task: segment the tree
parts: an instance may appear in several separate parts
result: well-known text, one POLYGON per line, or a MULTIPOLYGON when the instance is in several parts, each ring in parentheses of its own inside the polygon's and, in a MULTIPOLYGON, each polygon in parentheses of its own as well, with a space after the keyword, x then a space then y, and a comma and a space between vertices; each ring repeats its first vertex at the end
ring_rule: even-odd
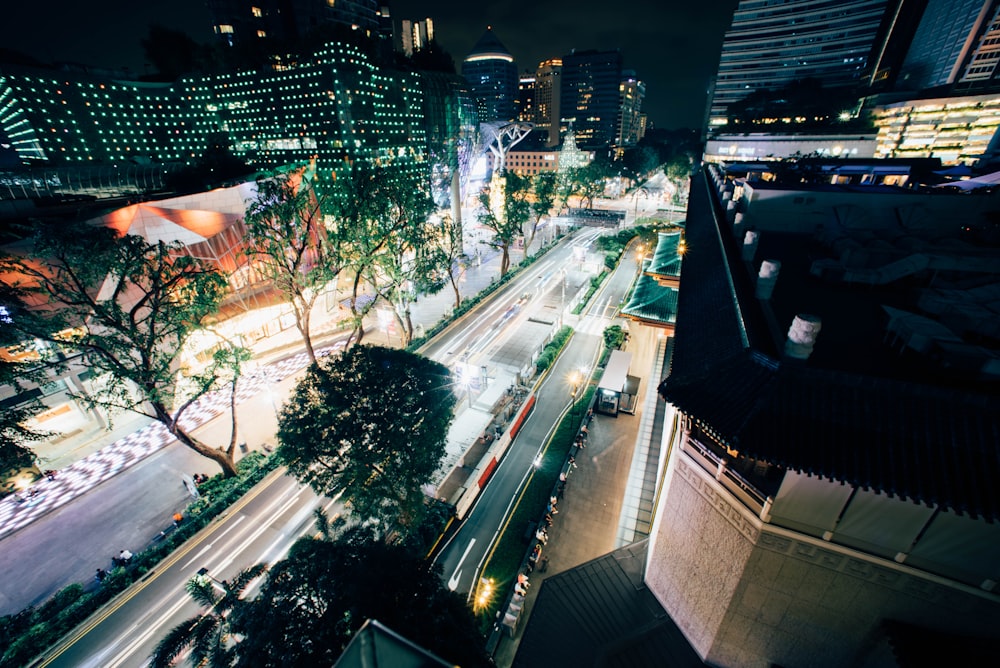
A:
POLYGON ((439 255, 434 265, 441 267, 454 291, 456 309, 461 306, 461 294, 458 284, 458 278, 461 270, 469 261, 469 257, 463 252, 463 236, 462 225, 446 215, 443 218, 431 251, 439 255))
POLYGON ((247 255, 290 304, 309 359, 315 363, 316 356, 311 336, 311 315, 317 300, 327 285, 337 277, 342 267, 337 238, 326 229, 321 210, 323 195, 318 195, 301 173, 295 178, 288 174, 281 174, 257 180, 257 196, 247 204, 245 219, 250 239, 247 255))
MULTIPOLYGON (((36 397, 0 410, 0 476, 7 472, 14 471, 34 465, 37 458, 31 446, 47 437, 46 433, 33 429, 30 425, 31 420, 46 408, 36 397)), ((40 384, 45 382, 45 368, 50 364, 45 360, 15 361, 0 357, 0 386, 12 386, 20 396, 27 381, 40 384)), ((4 307, 0 305, 0 346, 10 346, 20 343, 19 336, 13 327, 13 321, 4 307)), ((0 296, 0 304, 9 304, 15 298, 13 294, 0 296)))
POLYGON ((151 657, 150 665, 154 668, 169 668, 185 649, 191 649, 191 664, 195 666, 207 665, 216 668, 232 666, 235 662, 237 646, 232 629, 233 621, 239 619, 239 609, 247 604, 242 597, 251 582, 266 572, 266 565, 258 564, 240 572, 233 580, 219 583, 208 575, 200 574, 186 582, 185 589, 194 600, 207 608, 205 612, 178 624, 158 643, 151 657))
POLYGON ((620 325, 613 325, 606 328, 603 332, 603 339, 606 347, 612 349, 620 349, 627 339, 627 333, 620 325))
POLYGON ((292 474, 322 494, 332 495, 340 490, 359 518, 375 518, 407 528, 418 523, 425 500, 420 487, 429 481, 441 461, 455 401, 449 369, 441 364, 402 350, 371 346, 353 346, 339 356, 325 358, 311 366, 280 413, 278 435, 280 454, 292 474))
POLYGON ((136 235, 120 236, 110 228, 60 224, 40 225, 34 240, 34 259, 6 256, 0 259, 0 283, 9 297, 20 291, 22 298, 12 299, 6 306, 13 329, 25 340, 36 339, 80 351, 84 360, 99 376, 106 375, 115 381, 99 383, 91 394, 75 397, 91 408, 98 407, 110 411, 130 410, 158 420, 179 442, 219 464, 226 476, 236 475, 232 445, 215 449, 194 437, 179 423, 186 409, 201 397, 218 387, 228 363, 213 364, 182 390, 178 383, 179 361, 186 338, 216 312, 227 290, 227 280, 215 267, 181 252, 180 247, 162 242, 151 243, 136 235))
POLYGON ((530 210, 531 216, 527 229, 525 245, 526 253, 532 244, 542 218, 549 215, 555 202, 556 196, 557 178, 555 172, 543 172, 535 176, 531 181, 532 199, 530 203, 530 210))
POLYGON ((593 199, 604 192, 606 179, 613 175, 613 170, 610 164, 602 160, 594 160, 585 166, 570 170, 577 191, 586 202, 588 209, 593 207, 593 199))
POLYGON ((448 259, 434 248, 438 231, 427 220, 434 207, 430 198, 417 191, 414 195, 400 200, 400 212, 395 214, 404 224, 391 226, 386 230, 387 238, 378 251, 372 254, 364 265, 364 275, 366 282, 374 288, 377 297, 390 305, 402 336, 402 347, 406 347, 413 338, 413 325, 411 317, 411 306, 416 294, 436 294, 444 285, 444 264, 448 259))
POLYGON ((365 279, 372 277, 373 267, 385 253, 396 253, 394 242, 408 238, 415 227, 424 225, 429 209, 429 197, 406 174, 393 167, 373 168, 365 163, 357 163, 343 174, 338 175, 328 202, 330 215, 334 222, 333 232, 339 240, 345 270, 352 272, 354 277, 351 297, 349 301, 355 328, 349 340, 358 345, 364 336, 363 319, 375 304, 375 300, 363 301, 361 292, 365 279))
POLYGON ((479 195, 481 210, 478 216, 479 222, 493 231, 493 236, 488 243, 501 251, 500 278, 504 277, 510 268, 510 248, 514 240, 522 234, 523 226, 530 216, 529 193, 529 183, 526 179, 512 172, 504 172, 500 182, 503 193, 499 205, 500 211, 493 211, 490 193, 484 192, 479 195))
POLYGON ((372 527, 359 526, 347 530, 334 541, 302 539, 291 548, 288 558, 270 569, 260 591, 233 626, 244 638, 238 647, 239 665, 254 666, 298 665, 333 665, 366 619, 373 619, 455 665, 471 668, 490 665, 475 619, 462 597, 444 587, 439 566, 431 566, 419 555, 377 539, 372 527))
MULTIPOLYGON (((28 427, 29 421, 45 408, 36 398, 18 405, 4 408, 0 413, 0 476, 8 472, 32 466, 38 460, 30 445, 43 439, 46 435, 28 427)), ((0 360, 0 385, 8 384, 18 386, 22 364, 0 360)))

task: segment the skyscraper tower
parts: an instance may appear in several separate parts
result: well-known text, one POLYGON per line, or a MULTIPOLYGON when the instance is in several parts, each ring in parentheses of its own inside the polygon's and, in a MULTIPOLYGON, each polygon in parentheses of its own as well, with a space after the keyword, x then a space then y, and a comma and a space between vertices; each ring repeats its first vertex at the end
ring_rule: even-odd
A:
POLYGON ((516 119, 520 122, 533 122, 535 113, 536 79, 533 73, 527 72, 520 76, 518 84, 518 91, 516 103, 516 119))
POLYGON ((560 139, 560 95, 562 63, 561 59, 550 59, 540 63, 536 69, 535 82, 535 95, 534 122, 537 127, 548 129, 547 146, 558 146, 560 139))
POLYGON ((484 122, 499 120, 507 121, 516 118, 515 101, 517 97, 518 76, 514 58, 499 40, 489 26, 462 64, 462 75, 468 83, 479 104, 480 120, 484 122))
POLYGON ((607 148, 615 144, 620 103, 619 88, 622 76, 622 57, 619 51, 589 51, 575 51, 563 57, 560 109, 562 122, 573 122, 577 142, 583 149, 594 150, 607 148))
POLYGON ((828 89, 852 86, 865 83, 865 76, 878 66, 890 31, 888 27, 896 16, 901 0, 844 0, 837 2, 824 0, 740 0, 723 42, 720 62, 709 109, 709 126, 725 125, 728 106, 759 90, 778 90, 795 81, 808 78, 818 79, 828 89))
POLYGON ((431 18, 426 18, 422 20, 402 20, 401 25, 401 38, 403 51, 407 56, 411 56, 416 52, 426 49, 430 43, 434 41, 434 33, 433 22, 431 18))
POLYGON ((963 66, 979 42, 978 38, 988 25, 997 4, 995 0, 938 0, 928 3, 902 66, 896 87, 900 90, 919 90, 956 83, 963 73, 963 66))

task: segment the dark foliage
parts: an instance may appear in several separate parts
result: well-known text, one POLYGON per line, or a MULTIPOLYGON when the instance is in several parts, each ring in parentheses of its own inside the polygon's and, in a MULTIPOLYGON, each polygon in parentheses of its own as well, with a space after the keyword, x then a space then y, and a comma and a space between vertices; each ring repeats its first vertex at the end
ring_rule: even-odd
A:
POLYGON ((484 651, 484 641, 463 598, 443 587, 440 570, 404 548, 379 542, 369 530, 357 527, 334 542, 304 539, 295 545, 286 560, 273 566, 259 594, 239 613, 232 627, 245 637, 239 646, 239 666, 304 666, 333 665, 357 630, 368 619, 375 619, 418 645, 451 662, 467 668, 490 665, 484 651))

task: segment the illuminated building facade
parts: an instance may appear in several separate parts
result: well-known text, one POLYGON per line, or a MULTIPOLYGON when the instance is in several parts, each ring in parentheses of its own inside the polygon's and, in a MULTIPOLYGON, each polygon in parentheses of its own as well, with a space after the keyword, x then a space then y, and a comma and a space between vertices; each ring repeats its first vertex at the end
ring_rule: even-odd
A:
POLYGON ((900 157, 936 157, 949 166, 962 163, 970 166, 983 160, 993 160, 1000 149, 996 144, 997 131, 1000 126, 1000 94, 911 100, 876 107, 871 113, 877 129, 875 156, 883 158, 900 157))
POLYGON ((413 56, 414 53, 426 49, 434 40, 434 33, 433 22, 431 18, 427 18, 422 20, 402 20, 401 25, 401 41, 403 53, 408 56, 413 56))
POLYGON ((479 104, 479 117, 482 122, 498 121, 509 121, 515 119, 518 79, 517 70, 513 57, 492 31, 492 27, 488 27, 486 31, 463 62, 461 73, 468 83, 479 104))
POLYGON ((461 202, 466 193, 478 143, 478 130, 479 122, 476 102, 463 78, 459 75, 436 72, 420 72, 424 93, 424 124, 429 155, 432 196, 439 207, 453 206, 461 202))
POLYGON ((607 149, 615 143, 617 137, 620 100, 619 88, 622 78, 622 57, 619 51, 602 51, 588 50, 574 52, 562 58, 560 111, 563 122, 572 122, 577 142, 581 148, 589 150, 607 149))
POLYGON ((535 78, 535 100, 533 121, 537 127, 547 129, 548 133, 547 145, 551 147, 559 145, 560 137, 560 109, 562 61, 558 59, 549 59, 540 63, 536 69, 535 78))
POLYGON ((641 109, 646 90, 645 83, 638 79, 634 72, 626 71, 623 75, 619 88, 620 97, 618 119, 618 129, 615 143, 618 148, 633 146, 643 137, 642 115, 641 109))
POLYGON ((781 0, 741 0, 734 13, 731 25, 724 37, 719 67, 710 101, 708 123, 710 127, 726 125, 728 106, 759 90, 777 90, 797 80, 810 78, 819 79, 826 89, 854 86, 864 81, 867 74, 877 69, 889 32, 886 27, 898 13, 901 0, 850 0, 842 3, 825 0, 801 0, 792 4, 781 0))
POLYGON ((319 169, 335 169, 346 161, 361 160, 376 164, 393 164, 416 177, 425 177, 429 167, 426 144, 424 87, 420 75, 379 68, 357 47, 333 43, 298 65, 279 72, 251 72, 183 78, 169 85, 108 80, 53 70, 6 67, 0 71, 0 129, 23 165, 127 165, 133 163, 192 163, 202 155, 212 138, 223 132, 237 156, 260 169, 317 159, 319 169))
POLYGON ((516 102, 516 120, 519 122, 533 122, 535 115, 536 79, 534 75, 529 73, 525 73, 519 78, 517 99, 516 102))

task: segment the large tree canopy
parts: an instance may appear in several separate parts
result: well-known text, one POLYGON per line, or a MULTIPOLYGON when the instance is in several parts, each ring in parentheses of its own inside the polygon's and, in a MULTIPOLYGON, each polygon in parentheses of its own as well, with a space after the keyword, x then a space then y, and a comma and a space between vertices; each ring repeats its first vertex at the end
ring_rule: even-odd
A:
POLYGON ((165 243, 151 243, 136 235, 118 236, 114 230, 86 225, 40 225, 35 239, 34 259, 9 256, 0 259, 0 283, 6 295, 21 295, 5 305, 11 326, 25 340, 37 339, 80 351, 97 376, 105 375, 122 382, 99 382, 91 394, 76 397, 90 406, 113 411, 130 410, 160 421, 181 443, 218 463, 227 475, 235 475, 234 438, 228 447, 213 448, 190 435, 178 422, 185 409, 204 394, 233 379, 232 367, 239 356, 220 361, 208 371, 193 378, 191 386, 181 397, 177 380, 181 352, 188 336, 201 326, 203 319, 216 312, 227 289, 226 279, 213 267, 165 243))
POLYGON ((376 619, 389 628, 453 664, 469 668, 489 665, 484 649, 485 642, 476 628, 475 619, 462 597, 444 588, 440 571, 406 549, 379 541, 362 527, 335 541, 302 539, 292 549, 287 559, 275 565, 269 572, 259 595, 239 615, 234 627, 245 638, 239 645, 240 666, 305 666, 332 665, 366 619, 376 619))
POLYGON ((328 496, 340 491, 359 518, 378 518, 407 527, 414 525, 423 510, 424 497, 420 487, 429 481, 444 454, 447 432, 453 417, 455 397, 448 368, 432 360, 402 350, 371 346, 352 346, 341 355, 324 358, 309 369, 280 413, 278 436, 281 456, 295 476, 328 496))

